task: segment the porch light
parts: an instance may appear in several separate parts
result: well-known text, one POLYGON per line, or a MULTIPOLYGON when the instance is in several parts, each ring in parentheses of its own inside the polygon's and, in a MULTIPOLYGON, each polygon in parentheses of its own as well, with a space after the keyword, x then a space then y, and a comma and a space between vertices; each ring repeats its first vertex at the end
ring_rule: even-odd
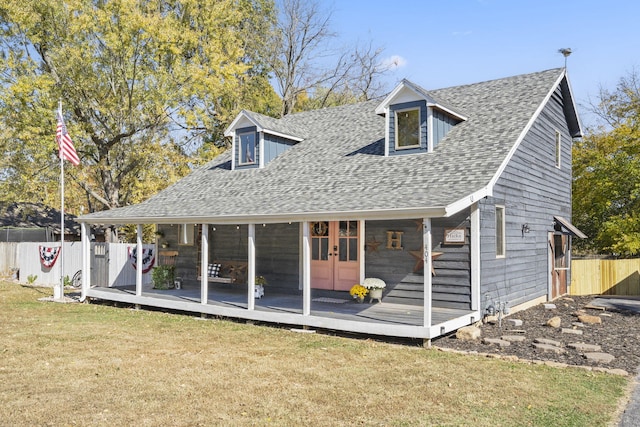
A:
POLYGON ((524 223, 522 226, 521 231, 522 229, 522 235, 523 235, 530 232, 530 228, 528 223, 524 223))

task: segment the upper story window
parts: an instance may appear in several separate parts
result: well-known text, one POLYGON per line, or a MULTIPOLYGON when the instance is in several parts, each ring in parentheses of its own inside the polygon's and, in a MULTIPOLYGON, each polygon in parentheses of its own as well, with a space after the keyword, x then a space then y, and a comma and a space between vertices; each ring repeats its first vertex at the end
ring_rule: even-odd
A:
POLYGON ((419 107, 414 109, 398 110, 395 113, 395 143, 395 149, 420 148, 420 111, 419 107))
POLYGON ((561 168, 561 150, 562 152, 561 136, 560 132, 556 131, 555 134, 555 164, 557 168, 561 168))
POLYGON ((238 135, 239 143, 239 164, 241 165, 254 164, 256 157, 256 132, 248 132, 246 133, 241 133, 238 135))

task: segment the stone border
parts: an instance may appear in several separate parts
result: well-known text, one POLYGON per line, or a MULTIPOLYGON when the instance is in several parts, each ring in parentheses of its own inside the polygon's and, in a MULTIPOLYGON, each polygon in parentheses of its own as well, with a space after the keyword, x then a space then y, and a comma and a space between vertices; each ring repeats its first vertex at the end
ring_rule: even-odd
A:
POLYGON ((505 355, 486 353, 475 351, 469 351, 453 349, 435 346, 430 347, 442 352, 466 355, 470 355, 496 359, 513 362, 523 363, 527 364, 544 365, 556 368, 577 368, 595 372, 601 372, 616 375, 625 376, 629 376, 629 374, 626 370, 620 369, 613 369, 601 367, 596 367, 585 365, 575 365, 547 360, 529 359, 523 359, 513 355, 505 355))

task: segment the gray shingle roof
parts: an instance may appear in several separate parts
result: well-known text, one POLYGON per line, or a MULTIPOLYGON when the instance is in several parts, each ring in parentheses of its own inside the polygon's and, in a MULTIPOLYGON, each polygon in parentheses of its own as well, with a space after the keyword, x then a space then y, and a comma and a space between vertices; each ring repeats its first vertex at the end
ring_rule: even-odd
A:
POLYGON ((430 95, 467 115, 468 120, 454 127, 432 153, 384 157, 385 118, 374 114, 379 100, 289 115, 279 120, 260 115, 253 117, 270 125, 295 134, 304 131, 304 140, 273 160, 264 169, 230 170, 230 152, 223 154, 175 184, 140 204, 83 216, 81 220, 92 222, 198 222, 242 222, 329 217, 342 218, 387 217, 415 211, 439 211, 486 187, 490 182, 536 111, 562 75, 563 70, 556 69, 475 84, 429 91, 430 95))

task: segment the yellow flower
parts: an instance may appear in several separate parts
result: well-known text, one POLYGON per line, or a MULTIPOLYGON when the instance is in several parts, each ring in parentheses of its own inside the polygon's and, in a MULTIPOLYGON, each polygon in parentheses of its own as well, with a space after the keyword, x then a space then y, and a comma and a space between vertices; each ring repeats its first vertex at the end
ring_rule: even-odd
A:
POLYGON ((350 290, 350 295, 354 298, 363 298, 367 295, 369 291, 366 288, 359 284, 355 284, 350 290))

